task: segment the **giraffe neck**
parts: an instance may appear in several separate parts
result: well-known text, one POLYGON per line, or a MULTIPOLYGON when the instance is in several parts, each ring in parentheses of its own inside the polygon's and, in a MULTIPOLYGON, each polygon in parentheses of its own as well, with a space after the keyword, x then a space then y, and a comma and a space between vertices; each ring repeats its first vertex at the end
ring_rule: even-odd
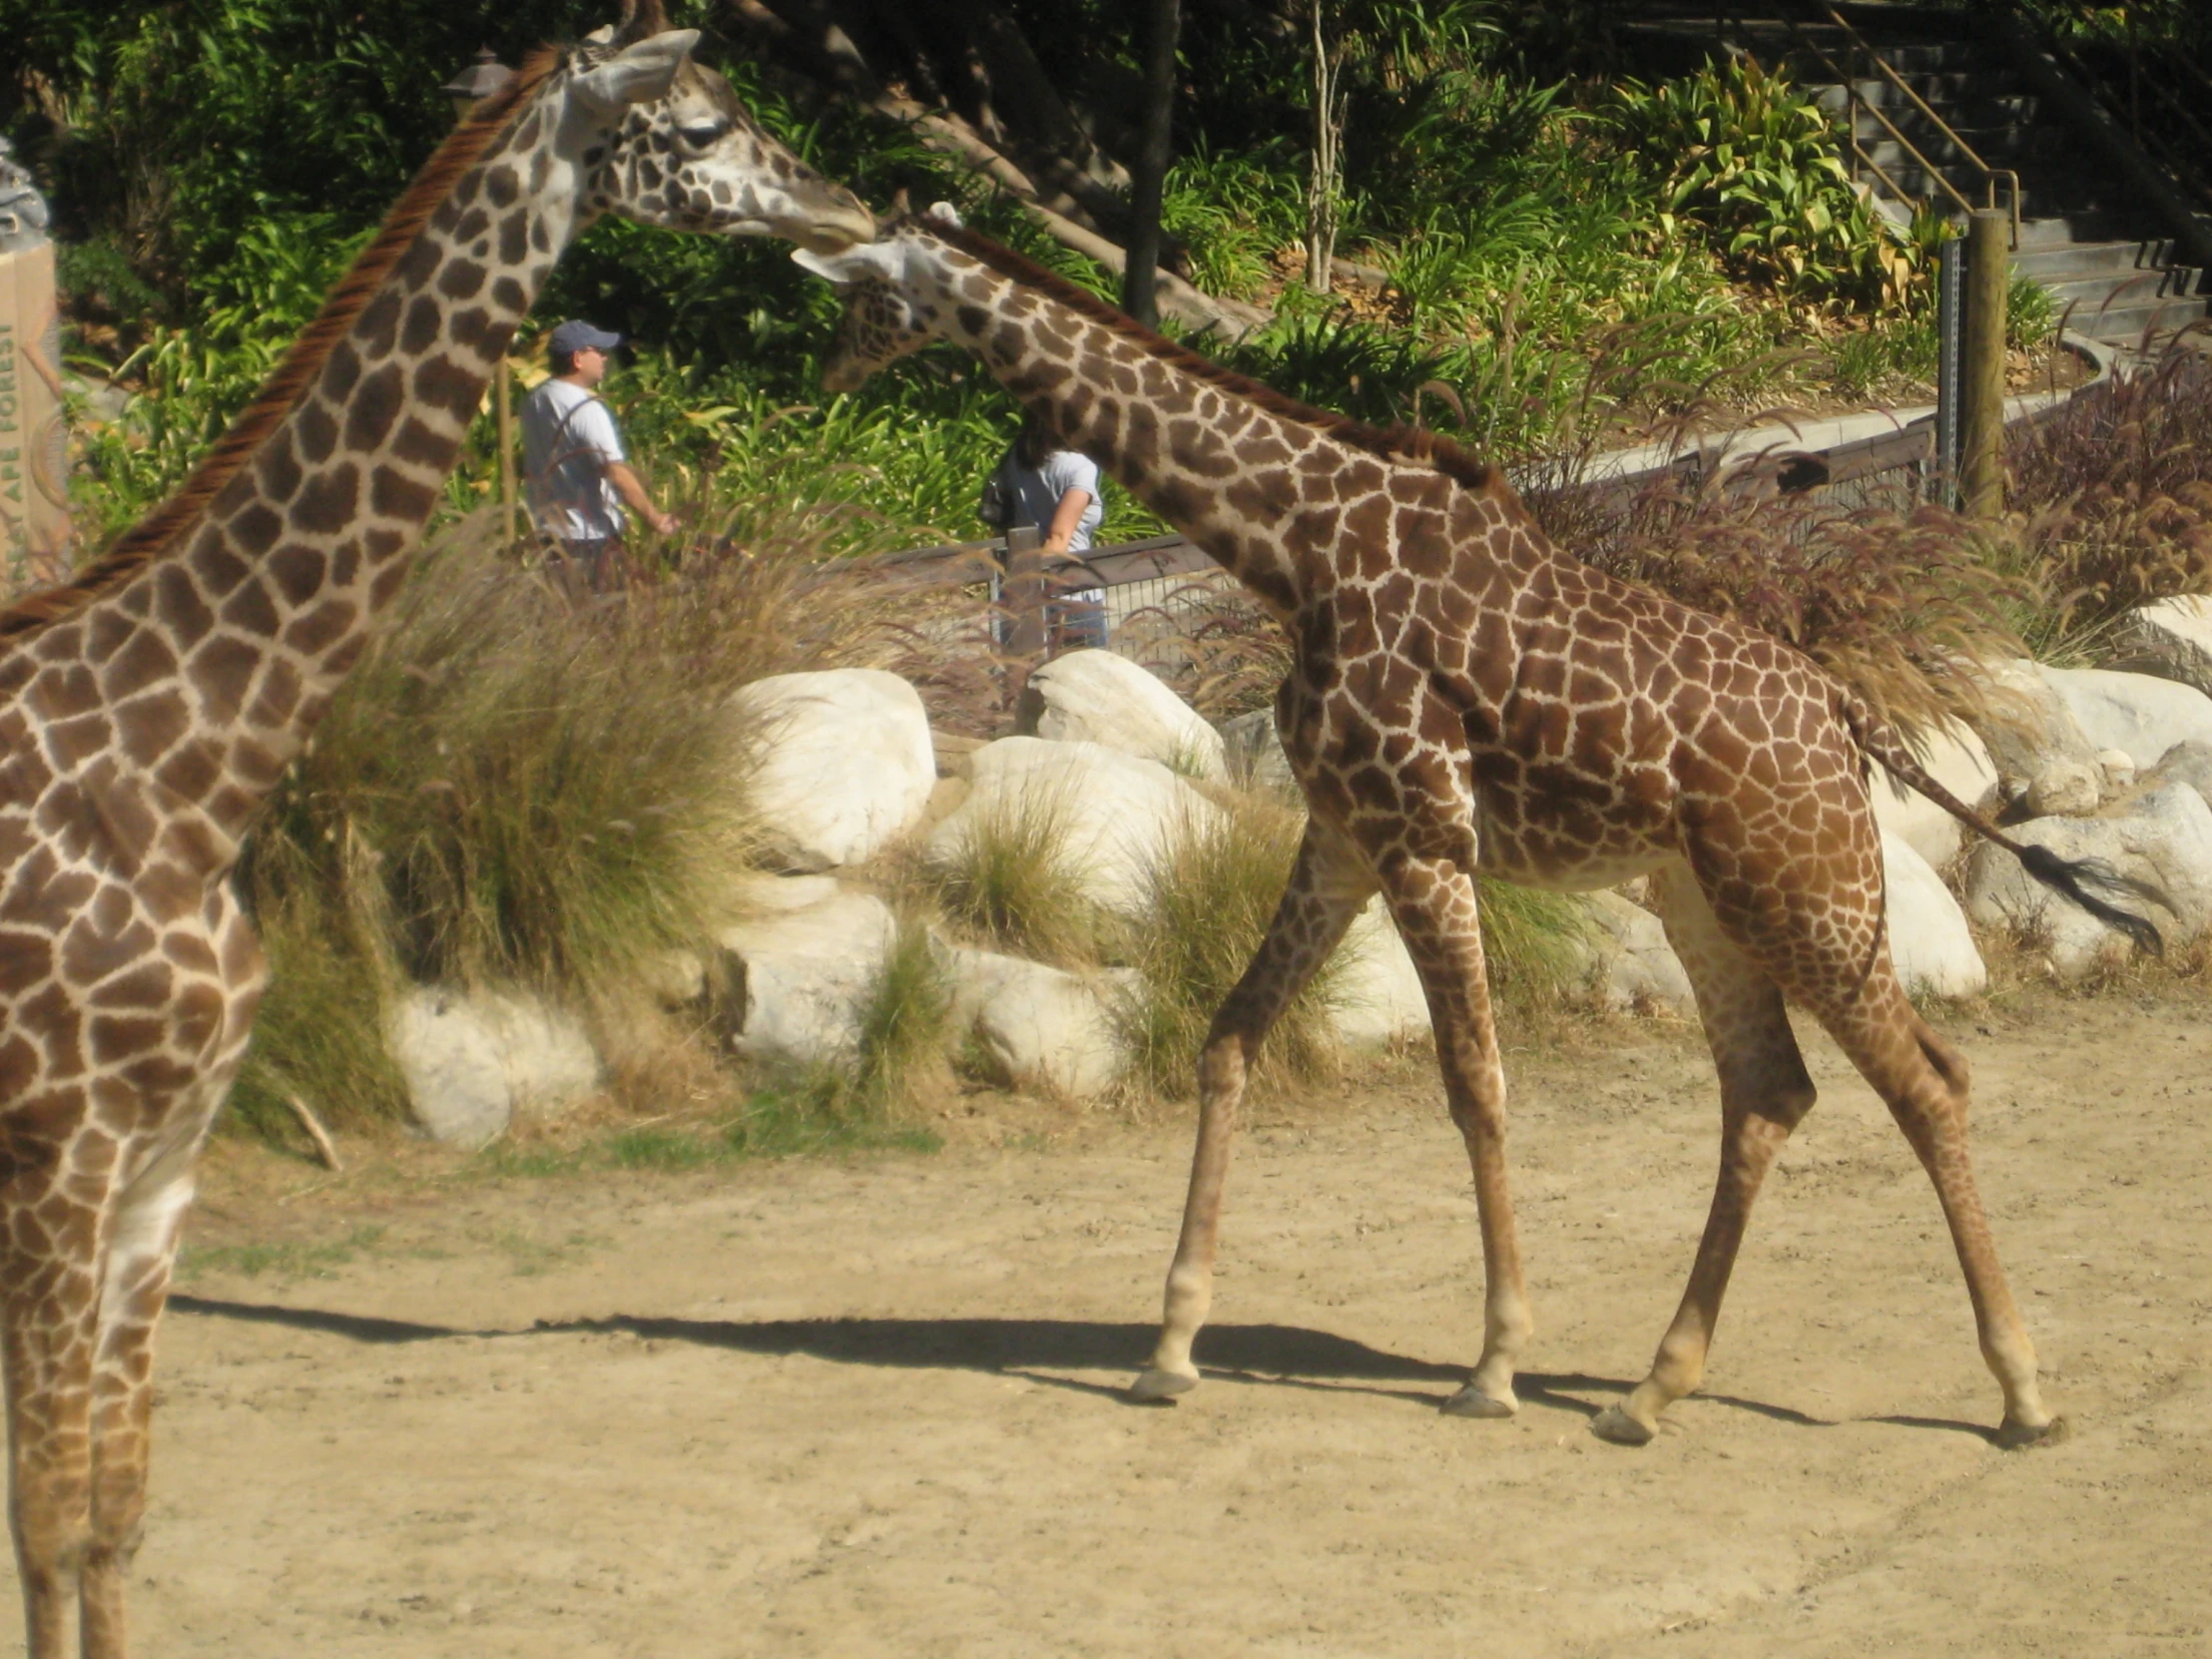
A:
MULTIPOLYGON (((316 327, 337 333, 318 361, 290 364, 302 382, 205 505, 176 524, 130 575, 16 644, 0 669, 0 686, 46 734, 44 764, 146 800, 151 816, 197 842, 195 858, 227 868, 261 803, 298 752, 400 584, 496 364, 579 220, 577 172, 597 157, 564 155, 554 80, 528 98, 432 208, 410 193, 362 264, 383 248, 386 270, 359 294, 341 283, 316 327), (411 201, 419 224, 410 237, 390 243, 411 201)), ((126 812, 113 831, 124 853, 140 850, 126 812)))
POLYGON ((1041 407, 1064 442, 1091 455, 1131 493, 1185 533, 1283 618, 1332 578, 1341 504, 1385 490, 1389 466, 1383 458, 1209 382, 1148 348, 1140 339, 932 240, 937 257, 924 267, 927 292, 913 295, 941 333, 973 351, 993 375, 1026 404, 1041 407))

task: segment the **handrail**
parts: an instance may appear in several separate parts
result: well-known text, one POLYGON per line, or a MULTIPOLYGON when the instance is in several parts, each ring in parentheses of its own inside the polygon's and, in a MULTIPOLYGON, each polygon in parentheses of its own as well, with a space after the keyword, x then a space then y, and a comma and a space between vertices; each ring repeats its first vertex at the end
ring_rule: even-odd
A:
MULTIPOLYGON (((2174 177, 2192 189, 2202 208, 2212 208, 2212 175, 2204 158, 2212 156, 2212 133, 2188 98, 2165 78, 2174 75, 2193 81, 2212 94, 2212 76, 2188 54, 2172 49, 2159 53, 2160 74, 2142 76, 2132 31, 2126 46, 2129 84, 2126 114, 2129 134, 2138 147, 2149 146, 2174 177), (2160 121, 2177 121, 2193 135, 2198 149, 2172 139, 2160 127, 2160 121), (2144 123, 2141 93, 2149 92, 2158 119, 2144 123)), ((2109 107, 2119 103, 2118 90, 2094 62, 2058 35, 2024 0, 2009 0, 2008 10, 2016 21, 2033 32, 2047 51, 2070 71, 2074 78, 2109 107)), ((2090 10, 2077 0, 2064 0, 2070 10, 2085 17, 2090 10)))
MULTIPOLYGON (((1992 168, 1897 73, 1832 4, 1821 8, 1852 45, 1855 68, 1861 52, 1886 81, 1906 98, 1982 177, 1988 210, 1997 210, 1997 180, 2008 183, 2009 247, 2018 250, 2021 217, 2019 180, 2014 170, 1992 168)), ((1840 80, 1846 89, 1848 135, 1855 163, 1864 163, 1900 200, 1912 200, 1858 142, 1856 114, 1861 106, 1856 77, 1839 68, 1826 51, 1799 31, 1794 18, 1786 19, 1792 33, 1840 80)), ((1863 106, 1963 214, 1976 211, 1945 175, 1896 125, 1879 106, 1870 102, 1863 106)))

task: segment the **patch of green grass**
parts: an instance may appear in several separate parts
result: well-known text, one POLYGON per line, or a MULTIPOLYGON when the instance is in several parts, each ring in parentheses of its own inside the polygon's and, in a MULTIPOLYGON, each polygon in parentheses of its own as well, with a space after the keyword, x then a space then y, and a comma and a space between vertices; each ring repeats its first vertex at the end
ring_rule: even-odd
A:
POLYGON ((219 1274, 256 1278, 266 1275, 288 1279, 329 1277, 334 1269, 350 1264, 358 1254, 377 1250, 387 1230, 380 1225, 364 1225, 354 1228, 340 1241, 317 1244, 289 1243, 198 1247, 188 1244, 180 1252, 176 1276, 181 1281, 219 1274))
MULTIPOLYGON (((489 1147, 475 1157, 473 1169, 491 1177, 537 1180, 595 1174, 613 1170, 670 1173, 704 1169, 757 1160, 826 1153, 885 1151, 932 1153, 942 1148, 942 1137, 927 1128, 888 1121, 878 1106, 865 1102, 851 1077, 825 1070, 795 1076, 780 1085, 755 1092, 738 1112, 722 1119, 686 1126, 645 1125, 619 1130, 567 1149, 489 1147)), ((541 1256, 545 1247, 533 1245, 530 1252, 541 1256)))
POLYGON ((944 1053, 952 999, 936 959, 926 924, 919 917, 901 917, 891 949, 886 954, 859 1014, 859 1054, 854 1086, 860 1099, 878 1110, 901 1097, 915 1079, 944 1053))

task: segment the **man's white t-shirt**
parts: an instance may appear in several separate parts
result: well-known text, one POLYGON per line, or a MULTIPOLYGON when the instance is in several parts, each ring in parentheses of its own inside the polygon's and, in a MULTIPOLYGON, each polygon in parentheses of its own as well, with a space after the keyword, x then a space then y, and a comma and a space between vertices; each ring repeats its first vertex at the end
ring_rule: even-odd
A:
POLYGON ((520 411, 525 457, 526 495, 532 516, 545 532, 565 540, 593 540, 621 535, 624 528, 620 496, 604 474, 607 464, 627 459, 612 412, 598 396, 565 380, 550 377, 533 390, 520 411))

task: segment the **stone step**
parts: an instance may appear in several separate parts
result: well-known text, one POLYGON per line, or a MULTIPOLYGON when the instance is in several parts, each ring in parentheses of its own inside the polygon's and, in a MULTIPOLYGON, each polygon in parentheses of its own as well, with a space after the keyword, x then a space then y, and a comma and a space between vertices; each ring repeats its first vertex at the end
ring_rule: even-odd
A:
POLYGON ((2197 273, 2187 267, 2145 270, 2124 270, 2041 282, 2058 303, 2087 311, 2148 306, 2170 299, 2198 297, 2195 292, 2197 273))
POLYGON ((2011 260, 2014 269, 2047 284, 2117 271, 2141 272, 2169 266, 2172 256, 2172 243, 2165 241, 2067 241, 2047 246, 2029 245, 2023 227, 2022 248, 2011 260))
POLYGON ((2205 319, 2208 310, 2204 297, 2159 299, 2141 305, 2115 304, 2099 308, 2077 307, 2066 318, 2067 327, 2092 339, 2122 343, 2141 341, 2149 332, 2172 333, 2205 319))

